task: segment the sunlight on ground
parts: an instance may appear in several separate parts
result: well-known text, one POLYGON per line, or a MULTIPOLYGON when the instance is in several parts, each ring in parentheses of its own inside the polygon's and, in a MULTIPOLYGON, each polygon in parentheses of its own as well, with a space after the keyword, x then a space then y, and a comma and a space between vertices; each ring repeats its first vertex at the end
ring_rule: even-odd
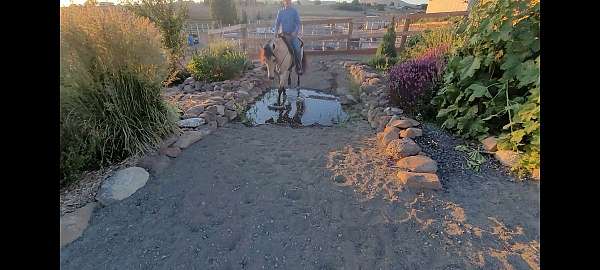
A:
POLYGON ((406 211, 404 216, 385 216, 385 223, 401 224, 411 222, 417 225, 419 231, 426 232, 431 238, 435 238, 443 244, 445 243, 453 253, 464 258, 473 266, 482 268, 491 263, 500 264, 501 269, 510 270, 515 269, 509 258, 521 258, 532 270, 539 270, 539 244, 536 240, 529 242, 521 242, 514 238, 525 235, 524 229, 520 225, 510 229, 497 217, 488 216, 489 223, 484 226, 469 224, 465 209, 456 203, 439 198, 436 194, 402 192, 403 188, 396 181, 394 163, 381 154, 375 139, 366 138, 357 146, 347 145, 340 150, 329 152, 327 166, 333 173, 332 181, 338 185, 353 188, 363 203, 379 197, 391 203, 404 203, 406 211), (442 232, 439 236, 435 232, 442 232))

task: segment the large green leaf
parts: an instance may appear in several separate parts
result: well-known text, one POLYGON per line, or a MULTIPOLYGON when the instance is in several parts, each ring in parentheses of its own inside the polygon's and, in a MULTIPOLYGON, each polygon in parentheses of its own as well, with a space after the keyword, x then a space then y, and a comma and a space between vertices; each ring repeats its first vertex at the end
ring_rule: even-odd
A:
POLYGON ((487 87, 477 83, 473 83, 475 84, 471 84, 467 89, 469 89, 473 91, 468 100, 470 102, 474 100, 475 98, 479 98, 485 96, 486 96, 490 98, 492 97, 490 93, 489 92, 487 87))

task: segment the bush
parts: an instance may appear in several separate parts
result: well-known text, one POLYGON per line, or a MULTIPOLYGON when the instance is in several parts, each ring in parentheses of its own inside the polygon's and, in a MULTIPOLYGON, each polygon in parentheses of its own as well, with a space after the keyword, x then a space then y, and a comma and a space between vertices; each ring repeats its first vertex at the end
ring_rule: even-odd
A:
POLYGON ((149 20, 117 8, 102 8, 91 6, 61 8, 60 36, 60 151, 61 185, 77 178, 81 172, 120 161, 132 155, 141 153, 157 145, 162 139, 176 130, 174 115, 163 101, 160 94, 162 81, 167 73, 166 53, 161 47, 161 37, 159 32, 149 20))
POLYGON ((239 75, 245 70, 248 65, 248 60, 246 54, 239 51, 233 43, 225 41, 220 41, 208 45, 208 47, 204 49, 198 54, 193 55, 191 60, 188 65, 188 69, 194 78, 201 81, 210 82, 221 81, 231 79, 239 75))
POLYGON ((444 122, 442 126, 470 138, 482 138, 491 134, 502 133, 499 148, 525 152, 515 169, 521 173, 532 168, 539 167, 539 65, 540 57, 539 22, 540 17, 539 1, 521 1, 500 0, 487 1, 476 6, 470 14, 468 20, 459 26, 458 31, 467 40, 464 44, 448 62, 448 68, 444 77, 444 86, 433 100, 439 109, 438 118, 444 122))
POLYGON ((397 54, 395 46, 396 39, 395 24, 395 20, 396 19, 392 18, 392 22, 390 24, 387 28, 387 30, 383 37, 382 41, 378 47, 377 51, 376 52, 376 57, 384 57, 393 58, 397 57, 397 54))
POLYGON ((389 74, 389 84, 390 96, 393 103, 414 116, 420 114, 427 118, 432 117, 433 109, 430 102, 435 93, 434 89, 441 78, 445 65, 444 55, 448 47, 443 46, 431 50, 419 58, 409 60, 399 64, 390 69, 389 74))
POLYGON ((387 71, 398 62, 398 58, 390 58, 383 56, 375 56, 369 60, 367 64, 373 67, 379 71, 387 71))
POLYGON ((184 24, 188 14, 188 9, 187 4, 180 2, 178 3, 174 0, 126 0, 124 6, 138 15, 147 18, 156 25, 161 33, 163 47, 168 50, 168 55, 169 69, 168 76, 163 83, 168 86, 178 81, 178 78, 183 76, 184 68, 182 64, 182 60, 184 56, 184 51, 186 44, 184 36, 184 24))
POLYGON ((417 35, 407 40, 406 48, 401 55, 401 59, 405 60, 419 57, 432 49, 447 45, 449 54, 453 52, 462 44, 460 37, 454 33, 453 27, 439 27, 441 28, 428 29, 417 35))

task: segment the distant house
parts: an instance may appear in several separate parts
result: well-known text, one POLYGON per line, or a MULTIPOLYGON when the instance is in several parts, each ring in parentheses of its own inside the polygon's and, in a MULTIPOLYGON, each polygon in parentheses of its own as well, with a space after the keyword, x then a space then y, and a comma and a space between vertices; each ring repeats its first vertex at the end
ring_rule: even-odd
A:
POLYGON ((459 11, 466 11, 468 8, 469 0, 429 0, 427 6, 426 13, 450 12, 459 11))

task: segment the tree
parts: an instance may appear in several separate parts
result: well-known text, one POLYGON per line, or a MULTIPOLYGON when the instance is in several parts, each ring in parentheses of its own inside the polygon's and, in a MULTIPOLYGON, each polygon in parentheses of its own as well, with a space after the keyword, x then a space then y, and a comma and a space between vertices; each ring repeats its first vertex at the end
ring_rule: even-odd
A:
POLYGON ((209 6, 211 17, 215 20, 219 21, 223 24, 236 24, 238 21, 235 1, 231 0, 205 0, 209 6))
POLYGON ((242 13, 242 17, 241 22, 242 24, 246 24, 248 23, 248 19, 247 14, 245 10, 243 10, 242 13))
POLYGON ((360 5, 359 0, 353 0, 352 3, 352 5, 360 5))
POLYGON ((184 69, 183 65, 181 61, 184 55, 185 41, 183 28, 188 15, 188 5, 176 0, 125 0, 124 6, 138 15, 147 18, 157 26, 161 33, 163 46, 168 50, 169 72, 169 76, 164 83, 169 84, 178 78, 184 69))
POLYGON ((387 31, 383 37, 383 39, 378 48, 376 52, 376 56, 379 56, 389 58, 393 58, 397 57, 397 55, 395 47, 396 36, 395 27, 395 18, 392 18, 392 23, 388 26, 387 31))
POLYGON ((321 3, 321 1, 319 0, 315 0, 313 1, 314 5, 320 5, 321 3))

